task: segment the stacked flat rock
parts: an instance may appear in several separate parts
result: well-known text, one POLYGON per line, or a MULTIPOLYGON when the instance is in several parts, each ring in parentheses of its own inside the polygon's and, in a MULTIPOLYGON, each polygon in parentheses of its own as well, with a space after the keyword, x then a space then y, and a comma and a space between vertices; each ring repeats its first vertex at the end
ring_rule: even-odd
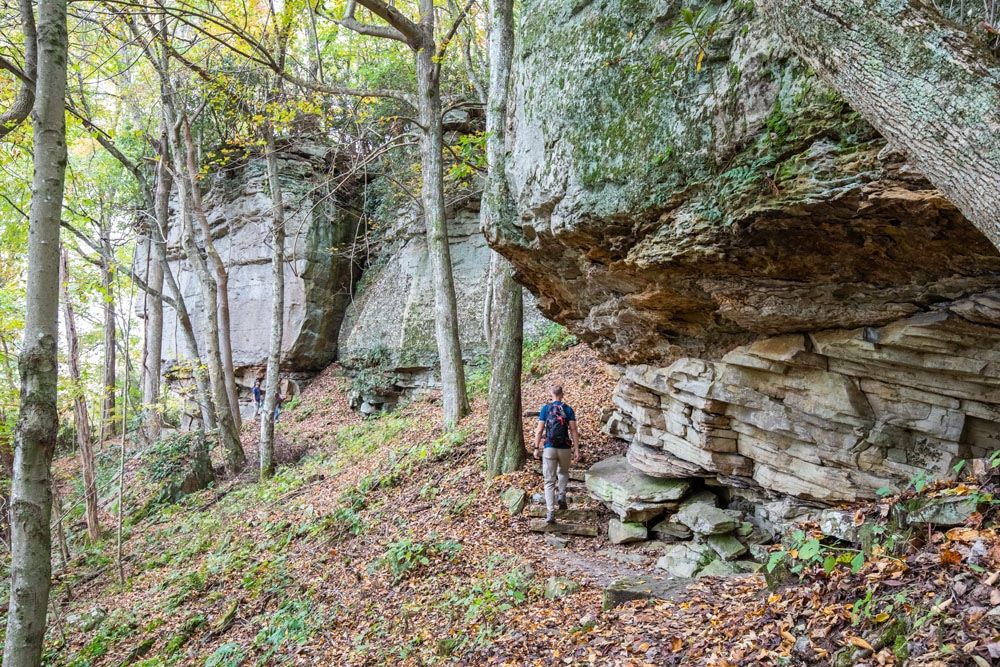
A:
POLYGON ((597 463, 589 469, 586 475, 586 486, 589 493, 616 514, 623 522, 636 523, 645 522, 663 515, 669 510, 676 509, 679 502, 691 487, 691 481, 683 479, 659 478, 643 474, 629 465, 624 456, 615 456, 597 463))
POLYGON ((719 508, 720 498, 708 489, 695 487, 701 480, 652 477, 637 470, 622 456, 615 456, 595 464, 586 474, 586 485, 589 493, 617 515, 609 521, 607 534, 610 543, 618 545, 646 542, 645 549, 656 557, 656 568, 675 578, 688 578, 698 576, 727 576, 751 571, 757 564, 738 560, 746 557, 750 545, 768 541, 766 532, 744 518, 743 511, 719 508))

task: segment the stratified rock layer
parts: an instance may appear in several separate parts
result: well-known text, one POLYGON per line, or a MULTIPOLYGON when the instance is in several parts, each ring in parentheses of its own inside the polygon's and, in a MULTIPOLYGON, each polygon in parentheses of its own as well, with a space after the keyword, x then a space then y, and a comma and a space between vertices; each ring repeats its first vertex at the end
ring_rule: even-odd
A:
POLYGON ((628 365, 615 398, 618 409, 607 430, 629 440, 628 462, 657 478, 712 477, 762 497, 772 490, 827 504, 871 496, 879 486, 899 487, 917 472, 947 473, 954 459, 974 455, 999 445, 996 291, 1000 286, 1000 253, 962 215, 794 56, 750 3, 664 3, 651 0, 526 0, 514 91, 516 109, 507 171, 520 214, 518 227, 497 232, 494 246, 510 259, 548 317, 565 324, 609 361, 628 365), (713 33, 695 48, 678 36, 692 20, 713 33))
POLYGON ((1000 290, 944 304, 885 326, 780 336, 733 349, 719 363, 685 357, 666 367, 634 366, 623 376, 614 398, 619 411, 607 425, 612 433, 631 441, 628 459, 633 466, 649 474, 673 476, 679 470, 688 470, 732 484, 755 486, 829 503, 873 497, 879 487, 899 488, 918 473, 945 475, 958 459, 978 458, 1000 447, 1000 290))

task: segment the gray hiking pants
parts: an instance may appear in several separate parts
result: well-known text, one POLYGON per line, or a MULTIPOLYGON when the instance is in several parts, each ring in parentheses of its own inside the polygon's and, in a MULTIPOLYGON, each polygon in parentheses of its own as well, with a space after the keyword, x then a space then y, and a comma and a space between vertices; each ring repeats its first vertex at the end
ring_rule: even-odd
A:
POLYGON ((543 450, 542 459, 542 466, 544 481, 544 492, 547 510, 550 514, 555 508, 556 485, 558 481, 558 494, 561 496, 565 495, 569 478, 569 473, 571 457, 571 449, 567 448, 562 449, 549 447, 543 450))

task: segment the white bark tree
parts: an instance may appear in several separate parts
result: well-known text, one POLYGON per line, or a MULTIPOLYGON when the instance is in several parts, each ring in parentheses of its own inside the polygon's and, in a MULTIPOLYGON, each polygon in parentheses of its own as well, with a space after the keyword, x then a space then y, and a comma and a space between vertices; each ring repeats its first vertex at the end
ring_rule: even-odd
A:
POLYGON ((940 189, 995 246, 1000 247, 1000 70, 996 58, 974 42, 925 0, 902 0, 890 3, 865 0, 761 0, 757 5, 771 17, 778 32, 788 37, 796 52, 896 148, 903 151, 930 182, 940 189))
MULTIPOLYGON (((488 307, 486 318, 491 354, 491 373, 489 389, 489 420, 487 446, 487 468, 490 475, 503 474, 523 467, 525 454, 521 412, 521 387, 523 332, 523 294, 521 286, 515 282, 513 265, 494 251, 491 255, 488 307)), ((489 81, 486 105, 486 138, 488 173, 481 204, 481 224, 487 239, 493 241, 513 229, 517 217, 506 174, 506 124, 514 41, 512 0, 491 0, 489 6, 489 81)))
POLYGON ((74 423, 84 485, 85 515, 88 536, 92 541, 100 538, 100 529, 98 513, 98 502, 89 413, 86 397, 82 390, 82 381, 80 367, 79 340, 76 324, 76 318, 68 287, 69 275, 68 252, 64 249, 60 257, 61 295, 63 310, 63 322, 68 353, 69 371, 70 378, 73 382, 74 423))
POLYGON ((260 468, 260 478, 264 480, 274 475, 274 415, 280 388, 280 361, 282 348, 284 316, 284 264, 285 222, 282 190, 279 178, 274 130, 268 122, 264 127, 268 177, 273 209, 271 236, 272 250, 272 304, 270 337, 265 384, 265 391, 259 448, 260 468))
POLYGON ((40 663, 45 631, 51 572, 51 464, 58 428, 57 401, 57 352, 59 276, 59 237, 67 160, 64 101, 66 90, 68 38, 66 0, 37 0, 37 73, 32 114, 34 168, 29 219, 28 263, 24 339, 20 360, 21 394, 11 494, 11 572, 10 595, 3 667, 36 667, 40 663))
POLYGON ((439 43, 435 38, 435 9, 433 0, 419 0, 419 21, 413 21, 396 8, 380 0, 349 0, 341 24, 357 33, 398 41, 408 46, 414 52, 417 80, 417 97, 415 101, 421 133, 421 165, 422 183, 421 200, 435 292, 435 333, 442 382, 443 418, 446 425, 453 425, 469 412, 457 313, 457 306, 447 227, 444 185, 442 97, 440 83, 440 64, 449 43, 471 5, 466 5, 452 27, 439 43), (355 18, 358 3, 387 24, 365 24, 355 18))

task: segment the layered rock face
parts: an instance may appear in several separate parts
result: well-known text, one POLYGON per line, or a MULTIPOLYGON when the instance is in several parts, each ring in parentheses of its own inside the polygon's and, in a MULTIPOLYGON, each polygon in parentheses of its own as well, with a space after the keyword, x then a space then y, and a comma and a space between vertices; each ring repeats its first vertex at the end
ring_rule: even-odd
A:
MULTIPOLYGON (((341 205, 343 194, 331 192, 328 180, 330 169, 323 146, 300 143, 281 150, 278 166, 285 198, 286 233, 285 296, 286 301, 282 366, 287 372, 307 374, 323 368, 336 357, 339 327, 350 298, 352 282, 361 265, 351 256, 350 246, 359 230, 357 216, 341 205)), ((243 165, 230 167, 213 174, 203 197, 216 248, 229 269, 229 293, 234 365, 249 375, 241 379, 249 385, 258 367, 266 363, 270 333, 271 284, 271 249, 268 243, 272 212, 265 160, 253 157, 243 165)), ((180 256, 180 221, 172 221, 169 248, 173 266, 200 340, 205 323, 200 286, 193 271, 180 256)), ((189 357, 174 311, 164 307, 164 358, 168 360, 189 357)))
MULTIPOLYGON (((340 335, 340 359, 349 366, 378 352, 381 368, 394 374, 396 386, 405 389, 433 386, 438 362, 434 323, 434 285, 422 222, 412 211, 403 211, 398 216, 394 228, 387 233, 382 249, 367 270, 347 311, 340 335)), ((489 353, 483 321, 491 252, 480 230, 478 210, 473 206, 455 211, 449 219, 450 250, 457 294, 458 314, 463 355, 467 362, 475 362, 489 353)), ((528 293, 525 304, 525 331, 528 336, 540 333, 548 322, 539 314, 533 298, 528 293)))
POLYGON ((932 476, 945 476, 958 459, 979 458, 1000 447, 1000 294, 1000 290, 956 301, 882 327, 825 331, 766 338, 728 352, 719 363, 683 357, 666 368, 634 366, 624 376, 614 398, 619 412, 608 425, 610 432, 631 441, 627 459, 637 469, 656 476, 714 476, 728 485, 755 486, 829 503, 873 497, 880 487, 898 489, 922 471, 932 476))
POLYGON ((613 361, 628 366, 616 399, 619 411, 610 429, 633 442, 629 460, 641 470, 662 476, 704 476, 831 503, 870 495, 880 486, 898 486, 920 469, 943 474, 956 457, 974 456, 995 444, 998 430, 996 357, 1000 322, 993 313, 1000 280, 1000 252, 791 54, 746 3, 688 3, 699 29, 681 15, 681 3, 611 0, 567 4, 552 0, 534 0, 524 11, 509 176, 521 213, 521 235, 502 234, 496 248, 514 262, 520 279, 537 295, 540 309, 613 361), (682 36, 712 24, 704 53, 682 36))

